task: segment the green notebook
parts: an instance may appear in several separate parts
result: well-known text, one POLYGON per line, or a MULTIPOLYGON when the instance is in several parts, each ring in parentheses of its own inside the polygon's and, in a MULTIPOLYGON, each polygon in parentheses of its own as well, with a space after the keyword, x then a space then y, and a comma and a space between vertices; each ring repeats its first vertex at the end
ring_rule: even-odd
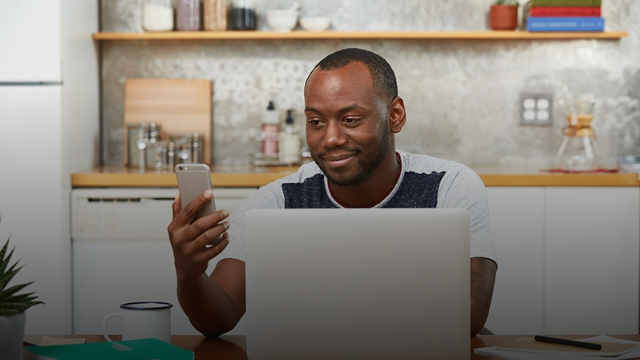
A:
POLYGON ((123 360, 147 360, 151 359, 160 360, 194 360, 194 353, 154 338, 149 339, 133 340, 65 345, 37 346, 24 347, 23 360, 84 360, 88 359, 97 360, 110 360, 114 359, 123 360))

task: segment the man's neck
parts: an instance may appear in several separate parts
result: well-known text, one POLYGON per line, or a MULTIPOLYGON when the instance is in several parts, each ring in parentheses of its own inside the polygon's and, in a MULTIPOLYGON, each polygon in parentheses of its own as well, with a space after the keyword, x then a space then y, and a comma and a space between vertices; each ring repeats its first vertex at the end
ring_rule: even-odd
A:
POLYGON ((394 150, 384 161, 368 178, 354 185, 345 186, 341 186, 328 182, 331 195, 339 204, 347 208, 364 208, 373 207, 385 199, 391 192, 395 186, 399 178, 401 167, 400 156, 394 150))

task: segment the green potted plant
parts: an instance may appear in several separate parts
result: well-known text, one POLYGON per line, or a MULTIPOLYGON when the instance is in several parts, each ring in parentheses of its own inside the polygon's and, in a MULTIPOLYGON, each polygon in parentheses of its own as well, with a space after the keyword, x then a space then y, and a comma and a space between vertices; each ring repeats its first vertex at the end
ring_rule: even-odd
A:
POLYGON ((16 294, 21 290, 32 283, 34 281, 9 287, 7 286, 12 279, 20 270, 23 266, 18 266, 19 260, 10 265, 10 262, 15 248, 8 252, 9 238, 0 251, 0 353, 3 359, 20 359, 22 354, 22 350, 26 317, 25 311, 32 306, 44 303, 36 300, 35 292, 31 292, 22 294, 16 294))
POLYGON ((518 12, 519 2, 516 0, 498 0, 490 7, 489 16, 489 24, 492 30, 513 30, 517 28, 518 22, 518 12))

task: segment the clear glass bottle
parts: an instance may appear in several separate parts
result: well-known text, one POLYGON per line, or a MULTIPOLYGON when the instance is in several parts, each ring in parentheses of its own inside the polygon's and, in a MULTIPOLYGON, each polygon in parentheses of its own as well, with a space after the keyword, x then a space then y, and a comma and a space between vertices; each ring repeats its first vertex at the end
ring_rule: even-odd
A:
POLYGON ((148 124, 142 122, 139 129, 137 138, 136 143, 138 158, 139 159, 137 163, 140 170, 144 171, 146 167, 146 151, 149 141, 149 137, 148 124))
POLYGON ((160 137, 161 125, 152 121, 149 125, 148 135, 148 139, 145 151, 146 151, 146 155, 145 163, 146 167, 155 168, 157 167, 157 152, 161 146, 160 141, 160 137))
POLYGON ((191 142, 189 136, 185 136, 180 138, 176 141, 177 151, 178 163, 192 163, 191 152, 191 142))
POLYGON ((228 8, 227 0, 203 0, 203 26, 204 30, 213 31, 218 31, 227 30, 227 26, 228 8))
POLYGON ((291 165, 299 163, 301 159, 301 138, 298 130, 294 123, 294 119, 292 115, 292 109, 287 110, 287 116, 285 122, 285 126, 282 132, 279 133, 279 161, 286 164, 291 165))
POLYGON ((197 132, 193 132, 191 139, 192 161, 194 163, 205 163, 204 154, 204 133, 197 132))
POLYGON ((200 30, 200 0, 177 0, 176 17, 176 26, 177 30, 184 31, 195 31, 200 30))
POLYGON ((174 169, 175 159, 176 156, 175 151, 175 142, 171 140, 168 144, 167 153, 167 169, 172 170, 174 169))
POLYGON ((142 26, 145 31, 172 31, 174 26, 174 13, 171 0, 144 0, 142 12, 143 16, 142 26))

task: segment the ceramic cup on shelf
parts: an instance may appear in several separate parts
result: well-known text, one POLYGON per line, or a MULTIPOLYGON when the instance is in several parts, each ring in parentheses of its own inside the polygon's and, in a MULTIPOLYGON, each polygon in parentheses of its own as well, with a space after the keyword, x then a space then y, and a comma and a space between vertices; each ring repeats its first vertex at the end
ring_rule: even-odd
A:
POLYGON ((282 10, 278 9, 276 10, 267 10, 265 14, 268 27, 273 31, 278 32, 289 32, 293 30, 298 22, 299 12, 297 9, 288 9, 282 10))
POLYGON ((148 301, 146 302, 133 302, 121 304, 120 307, 123 311, 119 313, 111 313, 106 315, 103 320, 103 333, 105 340, 112 341, 107 332, 107 323, 110 318, 115 317, 122 317, 122 340, 130 340, 152 338, 156 338, 166 342, 170 342, 171 330, 171 303, 148 301))
POLYGON ((301 17, 299 21, 301 26, 304 30, 311 31, 326 31, 330 27, 331 23, 331 19, 327 17, 314 17, 311 16, 307 17, 301 17))

